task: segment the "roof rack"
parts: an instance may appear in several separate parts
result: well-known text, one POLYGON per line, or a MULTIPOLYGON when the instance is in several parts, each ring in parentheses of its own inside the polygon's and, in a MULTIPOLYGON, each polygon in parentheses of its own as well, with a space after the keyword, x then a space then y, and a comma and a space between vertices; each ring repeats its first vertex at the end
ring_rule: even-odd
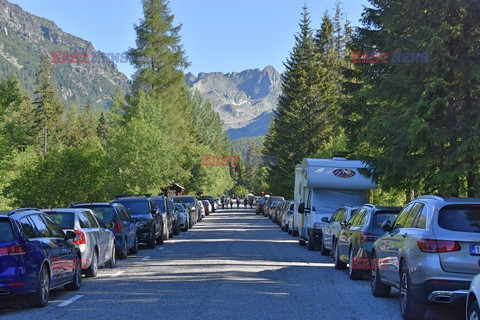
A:
POLYGON ((119 194, 121 195, 116 195, 114 198, 114 199, 130 197, 143 197, 150 198, 151 196, 151 194, 119 194))
POLYGON ((441 201, 444 201, 444 197, 443 197, 439 195, 423 195, 416 198, 417 199, 429 199, 441 201))
POLYGON ((35 210, 36 211, 41 211, 37 208, 32 208, 28 207, 26 208, 20 208, 8 211, 7 215, 9 215, 9 216, 13 214, 22 212, 35 210))

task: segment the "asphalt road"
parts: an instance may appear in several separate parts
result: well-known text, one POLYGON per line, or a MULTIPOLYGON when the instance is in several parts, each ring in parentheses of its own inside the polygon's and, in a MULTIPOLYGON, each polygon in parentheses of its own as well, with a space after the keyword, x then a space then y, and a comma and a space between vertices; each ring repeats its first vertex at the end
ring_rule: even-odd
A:
MULTIPOLYGON (((118 261, 118 269, 101 269, 97 278, 83 279, 82 288, 76 292, 57 290, 51 292, 51 299, 48 306, 40 309, 3 307, 0 311, 1 319, 187 319, 357 319, 368 320, 401 319, 399 312, 398 292, 393 291, 390 298, 375 298, 371 295, 368 281, 353 281, 348 278, 347 271, 334 270, 331 257, 324 257, 299 246, 296 239, 282 231, 268 219, 249 210, 218 210, 188 231, 151 250, 144 249, 122 261, 118 261)), ((463 309, 440 305, 428 306, 426 319, 463 319, 463 309)))

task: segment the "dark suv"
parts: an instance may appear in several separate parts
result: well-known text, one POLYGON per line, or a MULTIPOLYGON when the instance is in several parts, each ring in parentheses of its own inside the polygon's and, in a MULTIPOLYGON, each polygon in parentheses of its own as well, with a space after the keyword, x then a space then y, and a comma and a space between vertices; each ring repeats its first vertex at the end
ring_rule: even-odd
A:
POLYGON ((164 239, 166 240, 170 238, 174 235, 178 235, 180 231, 180 228, 178 224, 178 219, 173 210, 173 208, 170 208, 169 200, 164 196, 153 196, 152 199, 156 202, 157 206, 162 214, 163 224, 165 226, 169 226, 166 228, 164 228, 164 239))
POLYGON ((164 238, 164 230, 162 214, 158 208, 155 201, 149 197, 151 196, 147 194, 145 195, 120 195, 116 196, 114 201, 122 204, 126 209, 136 224, 138 241, 141 242, 146 243, 148 248, 151 249, 155 248, 155 244, 163 244, 164 238))
POLYGON ((77 235, 70 230, 66 233, 45 214, 37 209, 24 208, 0 214, 0 294, 2 301, 12 300, 20 298, 26 299, 30 306, 37 307, 44 307, 48 304, 50 290, 56 288, 64 286, 66 290, 79 290, 81 283, 81 256, 80 251, 72 241, 77 235))

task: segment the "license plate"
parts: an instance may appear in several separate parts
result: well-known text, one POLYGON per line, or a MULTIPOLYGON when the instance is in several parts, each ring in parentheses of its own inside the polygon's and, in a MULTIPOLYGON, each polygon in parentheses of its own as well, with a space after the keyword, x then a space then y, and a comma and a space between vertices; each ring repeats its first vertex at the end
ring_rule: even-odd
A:
POLYGON ((472 245, 474 244, 470 245, 470 254, 473 255, 480 255, 480 245, 472 245))

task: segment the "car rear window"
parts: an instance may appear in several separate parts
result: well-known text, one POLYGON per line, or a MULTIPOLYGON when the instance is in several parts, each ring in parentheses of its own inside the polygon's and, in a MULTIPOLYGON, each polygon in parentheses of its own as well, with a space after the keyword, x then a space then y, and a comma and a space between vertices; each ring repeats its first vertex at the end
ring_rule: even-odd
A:
POLYGON ((131 215, 135 215, 146 214, 150 213, 149 205, 147 200, 143 200, 135 201, 130 200, 126 201, 118 201, 126 208, 127 212, 131 215))
POLYGON ((75 217, 73 212, 62 212, 56 211, 54 212, 47 212, 48 215, 53 222, 60 226, 61 229, 74 229, 74 221, 75 217))
POLYGON ((173 198, 173 202, 180 203, 195 203, 195 201, 194 197, 179 197, 177 198, 173 198))
POLYGON ((381 211, 382 212, 377 212, 372 218, 372 224, 373 228, 377 228, 380 229, 383 222, 387 220, 389 220, 393 223, 394 220, 395 222, 396 216, 397 216, 399 212, 395 212, 381 211))
POLYGON ((13 232, 11 223, 7 220, 0 220, 0 242, 11 242, 15 240, 15 238, 13 232))
POLYGON ((103 221, 105 223, 111 222, 115 221, 115 215, 114 210, 112 207, 108 206, 86 206, 84 207, 93 210, 103 221))
POLYGON ((453 231, 468 232, 480 232, 480 205, 450 205, 444 207, 440 209, 438 216, 438 223, 440 227, 449 230, 453 231))
POLYGON ((155 201, 158 207, 162 213, 166 212, 165 204, 164 200, 162 200, 156 199, 155 201))

